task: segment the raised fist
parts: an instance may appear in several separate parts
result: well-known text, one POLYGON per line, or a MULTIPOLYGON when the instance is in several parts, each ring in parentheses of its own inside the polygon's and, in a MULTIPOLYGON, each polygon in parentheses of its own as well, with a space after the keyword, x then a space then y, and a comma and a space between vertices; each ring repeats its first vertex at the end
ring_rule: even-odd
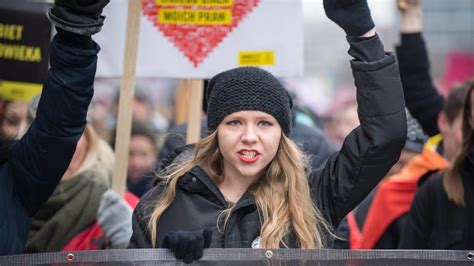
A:
POLYGON ((345 31, 348 36, 360 36, 374 28, 374 23, 371 17, 370 10, 367 3, 367 0, 324 0, 323 3, 326 15, 331 20, 341 27, 345 31))

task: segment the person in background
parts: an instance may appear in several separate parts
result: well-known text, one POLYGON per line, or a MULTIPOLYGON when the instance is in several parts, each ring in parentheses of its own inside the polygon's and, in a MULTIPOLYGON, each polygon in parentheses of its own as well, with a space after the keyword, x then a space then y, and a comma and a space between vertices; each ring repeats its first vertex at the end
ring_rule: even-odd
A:
POLYGON ((324 132, 328 140, 329 141, 338 147, 341 147, 346 136, 356 127, 360 124, 357 111, 357 106, 356 95, 348 92, 344 93, 340 93, 343 99, 336 99, 336 101, 340 101, 329 110, 329 116, 326 120, 324 127, 324 132))
POLYGON ((466 89, 459 90, 455 93, 451 93, 446 101, 441 94, 437 91, 430 73, 430 63, 426 46, 423 36, 423 21, 422 4, 421 0, 411 0, 407 1, 396 1, 406 3, 400 8, 401 16, 401 41, 400 45, 396 47, 396 51, 406 104, 408 109, 414 118, 419 122, 422 127, 424 132, 430 137, 429 143, 450 162, 459 151, 461 144, 461 123, 462 119, 460 115, 465 97, 466 89))
MULTIPOLYGON (((122 200, 110 189, 112 179, 115 155, 109 145, 98 136, 93 128, 88 122, 84 133, 79 140, 73 157, 59 184, 50 197, 34 216, 24 251, 28 253, 91 250, 110 248, 123 248, 127 246, 131 233, 131 216, 132 210, 138 202, 138 198, 129 193, 124 194, 126 202, 122 200)), ((29 102, 28 117, 31 122, 35 118, 39 97, 35 97, 29 102)))
POLYGON ((99 46, 92 41, 91 35, 100 31, 104 18, 100 16, 103 8, 108 2, 107 0, 73 0, 61 1, 57 0, 48 14, 50 19, 57 28, 57 33, 51 42, 50 66, 38 106, 37 116, 28 130, 22 138, 16 142, 0 134, 0 225, 0 255, 8 255, 22 253, 33 217, 53 192, 56 186, 66 170, 73 156, 76 145, 85 128, 87 109, 93 95, 93 83, 96 69, 97 57, 99 46))
POLYGON ((158 184, 142 198, 133 215, 133 234, 128 248, 169 248, 176 258, 189 263, 202 257, 204 248, 317 248, 332 247, 332 233, 344 216, 362 201, 398 160, 405 141, 406 131, 406 119, 404 101, 395 56, 385 52, 382 44, 376 34, 367 1, 324 0, 324 6, 327 16, 346 31, 348 41, 351 47, 348 53, 355 59, 351 61, 358 96, 361 125, 355 129, 347 136, 341 151, 330 156, 324 166, 317 170, 311 169, 297 145, 289 139, 292 129, 292 98, 277 78, 265 70, 254 67, 242 67, 224 71, 212 78, 206 90, 208 136, 196 144, 193 158, 183 161, 171 161, 171 166, 158 174, 158 184))
MULTIPOLYGON (((159 133, 165 131, 169 124, 167 120, 161 113, 156 110, 151 99, 151 95, 147 91, 145 88, 136 86, 135 91, 132 103, 132 120, 139 121, 143 121, 151 127, 154 132, 159 133)), ((109 128, 111 133, 115 133, 116 126, 118 113, 120 92, 115 95, 115 101, 112 103, 110 108, 111 112, 109 112, 107 119, 107 128, 109 128)), ((109 139, 112 141, 117 136, 111 135, 109 139)))
POLYGON ((416 194, 409 212, 407 218, 399 246, 402 249, 474 250, 474 200, 474 195, 469 191, 474 190, 474 78, 464 84, 468 89, 462 114, 462 142, 461 149, 445 171, 427 180, 416 194))
MULTIPOLYGON (((149 124, 144 121, 137 120, 133 120, 132 124, 127 171, 127 187, 130 192, 140 198, 153 186, 153 174, 150 172, 155 164, 158 152, 156 141, 156 132, 149 124)), ((115 139, 113 139, 111 144, 115 145, 115 139)))

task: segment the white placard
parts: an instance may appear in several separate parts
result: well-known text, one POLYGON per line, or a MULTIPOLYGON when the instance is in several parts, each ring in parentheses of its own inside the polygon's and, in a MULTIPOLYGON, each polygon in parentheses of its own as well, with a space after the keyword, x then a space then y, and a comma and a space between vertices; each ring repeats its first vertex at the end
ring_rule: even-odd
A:
MULTIPOLYGON (((268 70, 278 77, 291 77, 303 75, 303 17, 301 0, 144 0, 141 19, 137 71, 138 77, 198 78, 208 78, 224 70, 244 65, 257 65, 268 70), (228 33, 219 41, 220 32, 228 33), (198 4, 194 6, 182 5, 190 2, 198 4), (215 46, 209 39, 214 38, 215 46), (197 48, 197 53, 189 51, 197 48), (187 25, 177 24, 185 21, 187 25), (199 40, 204 45, 199 46, 199 40), (245 14, 240 16, 235 14, 245 14)), ((121 77, 123 61, 127 7, 126 0, 112 0, 104 10, 106 20, 102 31, 93 38, 102 46, 99 58, 97 76, 106 77, 121 77)))

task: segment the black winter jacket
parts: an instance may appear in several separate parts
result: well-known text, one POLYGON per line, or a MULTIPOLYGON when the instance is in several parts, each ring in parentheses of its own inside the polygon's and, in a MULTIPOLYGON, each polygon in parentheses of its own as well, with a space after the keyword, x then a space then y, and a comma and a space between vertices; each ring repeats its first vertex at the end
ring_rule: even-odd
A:
MULTIPOLYGON (((443 186, 443 174, 438 174, 437 176, 429 178, 418 191, 415 197, 407 217, 399 246, 400 249, 425 249, 448 250, 465 250, 474 249, 473 240, 468 237, 468 233, 473 227, 472 219, 469 219, 473 212, 472 207, 470 211, 463 207, 458 206, 449 201, 447 194, 443 186)), ((472 198, 466 201, 472 203, 474 198, 471 192, 474 188, 472 185, 471 187, 465 188, 465 198, 472 198)), ((473 178, 472 173, 469 178, 473 178)))
MULTIPOLYGON (((311 197, 329 223, 336 228, 342 218, 360 202, 382 178, 397 160, 404 145, 406 133, 406 120, 403 95, 396 62, 393 54, 384 54, 382 49, 382 59, 372 61, 352 60, 351 64, 357 88, 358 111, 361 124, 346 138, 341 150, 330 157, 324 167, 311 173, 308 181, 311 188, 311 197)), ((225 232, 219 233, 217 226, 218 215, 228 207, 225 199, 216 185, 202 168, 197 166, 179 179, 175 200, 159 219, 156 247, 160 247, 164 236, 169 232, 179 230, 192 231, 209 227, 213 232, 211 248, 249 248, 260 233, 261 225, 253 196, 246 192, 237 203, 226 224, 225 232)), ((129 248, 148 248, 152 246, 148 232, 147 223, 152 210, 164 187, 159 185, 147 193, 141 200, 132 217, 133 233, 129 248)), ((358 55, 364 49, 356 44, 351 43, 351 54, 358 55)), ((377 37, 357 44, 362 46, 379 42, 377 37)), ((289 238, 289 247, 298 247, 297 242, 289 238)))
POLYGON ((69 164, 75 150, 76 144, 85 129, 87 109, 93 94, 93 84, 99 47, 95 45, 92 49, 79 49, 61 45, 55 37, 51 44, 50 69, 43 90, 36 117, 28 131, 14 147, 11 157, 7 161, 0 165, 0 255, 5 255, 21 253, 27 238, 32 217, 49 197, 52 193, 69 164))
POLYGON ((461 170, 461 178, 464 191, 464 206, 459 206, 450 201, 443 184, 444 173, 439 174, 431 178, 420 188, 415 197, 410 210, 407 216, 407 221, 405 225, 399 247, 405 249, 438 249, 461 250, 474 250, 474 195, 472 192, 474 189, 474 148, 472 148, 465 160, 461 170))

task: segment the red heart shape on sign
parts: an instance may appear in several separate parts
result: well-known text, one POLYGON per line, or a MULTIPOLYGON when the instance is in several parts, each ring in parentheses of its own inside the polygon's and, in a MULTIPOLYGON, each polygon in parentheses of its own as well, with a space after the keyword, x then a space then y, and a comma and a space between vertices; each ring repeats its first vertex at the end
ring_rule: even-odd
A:
POLYGON ((142 9, 144 14, 153 24, 160 31, 190 60, 194 67, 198 66, 241 21, 249 13, 257 6, 260 0, 236 0, 222 1, 196 0, 192 1, 154 0, 143 0, 143 4, 142 9), (172 3, 187 3, 201 3, 198 5, 187 5, 169 4, 172 3), (218 3, 226 2, 232 5, 213 4, 204 4, 213 2, 218 3))

